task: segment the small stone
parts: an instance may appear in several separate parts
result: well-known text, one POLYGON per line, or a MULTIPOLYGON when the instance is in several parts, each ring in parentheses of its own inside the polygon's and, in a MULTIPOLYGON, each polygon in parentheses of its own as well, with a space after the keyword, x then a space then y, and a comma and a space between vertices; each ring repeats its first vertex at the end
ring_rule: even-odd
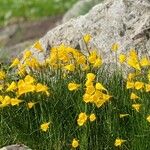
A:
POLYGON ((19 144, 14 144, 16 145, 12 145, 6 146, 0 149, 1 150, 33 150, 28 147, 22 144, 17 145, 19 144))

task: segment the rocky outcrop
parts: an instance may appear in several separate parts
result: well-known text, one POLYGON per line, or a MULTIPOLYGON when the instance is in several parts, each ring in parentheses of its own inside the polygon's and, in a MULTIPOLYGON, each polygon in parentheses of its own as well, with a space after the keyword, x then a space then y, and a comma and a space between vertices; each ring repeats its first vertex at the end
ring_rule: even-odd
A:
POLYGON ((45 57, 50 47, 62 44, 63 43, 67 45, 71 45, 73 47, 79 47, 84 53, 84 48, 82 42, 83 35, 87 34, 87 33, 92 35, 92 39, 89 44, 89 48, 97 48, 101 54, 106 63, 112 63, 114 60, 114 53, 111 52, 110 48, 113 43, 117 42, 120 46, 118 53, 125 53, 131 48, 136 48, 140 54, 146 54, 150 55, 150 50, 149 52, 150 46, 150 0, 107 0, 102 3, 97 5, 87 14, 76 19, 72 19, 64 24, 58 26, 52 30, 51 30, 42 38, 40 40, 44 49, 43 53, 37 53, 33 47, 31 50, 38 59, 42 61, 45 57))
POLYGON ((99 3, 103 1, 104 0, 80 0, 72 6, 73 7, 69 9, 64 16, 62 20, 63 24, 64 23, 70 20, 71 19, 75 18, 81 15, 85 15, 92 7, 99 3))

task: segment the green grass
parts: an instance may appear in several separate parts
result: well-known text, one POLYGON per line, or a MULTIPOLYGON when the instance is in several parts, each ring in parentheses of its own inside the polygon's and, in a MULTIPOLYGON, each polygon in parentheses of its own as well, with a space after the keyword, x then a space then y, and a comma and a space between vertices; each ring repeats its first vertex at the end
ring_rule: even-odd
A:
POLYGON ((31 148, 35 150, 41 149, 50 150, 67 150, 71 149, 71 142, 73 138, 78 138, 79 140, 81 150, 105 150, 115 150, 114 143, 115 139, 119 137, 127 140, 120 149, 125 150, 148 150, 150 145, 149 141, 150 137, 150 126, 146 119, 146 115, 150 113, 149 108, 150 103, 149 101, 150 97, 149 93, 139 92, 141 98, 140 103, 143 103, 142 109, 139 113, 132 109, 131 104, 130 96, 131 90, 127 90, 125 86, 125 81, 120 73, 116 73, 111 76, 107 77, 106 71, 99 71, 98 73, 94 72, 97 76, 97 81, 103 83, 113 97, 110 101, 99 108, 97 108, 93 105, 89 104, 85 104, 82 99, 84 91, 84 86, 86 73, 80 74, 76 73, 72 74, 65 79, 63 79, 60 73, 55 74, 55 81, 53 76, 49 75, 52 73, 50 70, 38 72, 33 75, 37 80, 37 82, 43 83, 49 86, 51 93, 50 98, 44 95, 34 94, 28 94, 20 98, 24 99, 25 103, 19 105, 21 106, 7 107, 0 110, 1 121, 0 128, 0 146, 3 146, 7 144, 19 143, 23 143, 27 145, 31 148), (80 127, 76 123, 77 117, 80 112, 85 112, 88 114, 95 113, 97 117, 96 121, 91 123, 88 121, 84 126, 80 127), (82 87, 78 91, 70 92, 67 88, 67 86, 70 81, 75 81, 78 83, 82 83, 82 87), (47 121, 51 121, 50 129, 45 133, 39 130, 40 124, 47 121), (28 110, 26 107, 26 103, 31 100, 40 102, 32 109, 28 110), (121 119, 119 117, 119 113, 126 113, 130 114, 129 116, 121 119))
MULTIPOLYGON (((149 105, 150 107, 150 94, 145 89, 145 85, 148 84, 150 79, 147 76, 147 72, 150 77, 149 64, 142 66, 141 60, 136 56, 136 51, 132 50, 129 56, 127 55, 128 59, 134 57, 136 65, 130 63, 130 68, 132 65, 132 71, 139 63, 141 70, 140 75, 138 70, 134 69, 136 75, 132 80, 133 82, 140 81, 144 83, 144 87, 138 91, 135 87, 128 90, 126 86, 127 80, 117 68, 114 73, 110 74, 110 70, 105 69, 107 66, 94 67, 91 62, 101 58, 96 54, 96 59, 91 60, 91 56, 95 58, 95 53, 91 53, 89 57, 82 54, 77 51, 65 46, 62 45, 56 49, 51 49, 51 52, 49 60, 50 64, 45 64, 36 70, 32 70, 33 69, 29 63, 27 68, 32 68, 31 70, 29 74, 36 79, 35 86, 38 82, 48 86, 50 94, 48 97, 45 93, 29 92, 18 97, 24 101, 17 106, 11 106, 11 104, 7 104, 6 107, 0 107, 0 147, 10 144, 18 143, 22 143, 34 150, 67 150, 72 149, 71 143, 74 138, 79 139, 79 147, 76 149, 85 150, 117 150, 115 149, 124 150, 149 150, 150 144, 149 140, 150 138, 150 122, 146 119, 150 114, 149 105), (86 88, 85 84, 87 79, 87 74, 92 72, 97 76, 93 82, 94 86, 98 81, 107 89, 108 93, 105 91, 101 91, 101 93, 113 96, 99 108, 95 104, 95 99, 90 103, 85 103, 83 100, 83 95, 85 94, 86 88), (94 122, 86 121, 83 126, 79 126, 77 122, 78 117, 81 112, 85 112, 88 116, 92 113, 96 114, 96 119, 94 122), (69 91, 68 84, 73 81, 80 84, 80 89, 73 91, 69 91), (60 68, 63 64, 66 66, 66 64, 75 64, 75 71, 71 72, 65 70, 64 66, 60 68), (45 122, 50 122, 49 129, 44 133, 39 126, 45 122), (116 138, 120 138, 126 141, 119 147, 115 147, 114 145, 116 138), (132 92, 136 93, 141 98, 132 101, 130 97, 132 92), (137 103, 142 104, 139 113, 131 105, 137 103), (31 101, 37 102, 32 109, 27 109, 27 103, 31 101), (84 63, 89 64, 89 70, 82 71, 81 68, 84 63), (79 60, 79 56, 86 58, 86 62, 83 63, 83 59, 77 62, 79 60), (123 118, 118 117, 121 114, 130 114, 123 118), (61 59, 61 63, 55 68, 61 59), (53 54, 57 53, 60 58, 53 54), (65 78, 63 73, 68 74, 65 78), (53 64, 56 60, 58 62, 53 64)), ((7 92, 8 83, 15 81, 17 84, 19 80, 24 79, 25 76, 19 76, 16 73, 17 69, 11 69, 4 65, 1 65, 0 68, 8 73, 5 79, 1 80, 1 84, 4 84, 4 88, 0 91, 0 95, 4 96, 8 95, 12 98, 18 96, 19 83, 16 91, 7 92)), ((32 60, 32 57, 24 54, 25 58, 24 63, 32 60)), ((4 103, 2 98, 0 105, 4 103)), ((100 95, 98 99, 103 99, 100 95)))
POLYGON ((0 18, 0 26, 2 26, 12 22, 16 20, 16 21, 22 18, 24 20, 30 20, 37 19, 43 17, 57 15, 61 15, 68 9, 72 6, 72 4, 76 2, 76 0, 42 0, 44 1, 38 0, 16 0, 0 0, 0 11, 1 9, 0 18))

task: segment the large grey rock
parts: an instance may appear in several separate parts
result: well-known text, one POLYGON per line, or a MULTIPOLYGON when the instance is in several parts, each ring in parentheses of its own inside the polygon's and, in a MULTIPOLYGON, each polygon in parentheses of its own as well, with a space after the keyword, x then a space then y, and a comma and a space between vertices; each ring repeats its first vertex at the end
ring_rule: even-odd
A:
POLYGON ((136 48, 140 54, 146 54, 150 55, 150 24, 150 0, 108 0, 103 3, 97 5, 87 14, 76 19, 72 19, 64 24, 58 26, 52 30, 51 30, 42 38, 40 40, 45 51, 42 53, 37 52, 33 47, 31 50, 37 58, 41 61, 45 59, 48 50, 50 46, 54 46, 59 45, 63 43, 67 45, 74 47, 80 46, 82 51, 84 52, 84 48, 82 42, 83 35, 88 33, 92 35, 92 39, 90 43, 89 42, 89 47, 93 48, 97 48, 99 52, 102 56, 105 62, 110 63, 114 62, 115 54, 111 52, 110 48, 114 42, 118 42, 120 46, 118 53, 125 53, 131 48, 136 48))
POLYGON ((80 0, 78 1, 67 11, 62 20, 63 24, 64 23, 70 20, 71 19, 75 18, 81 15, 85 15, 92 7, 99 3, 103 1, 104 0, 80 0))

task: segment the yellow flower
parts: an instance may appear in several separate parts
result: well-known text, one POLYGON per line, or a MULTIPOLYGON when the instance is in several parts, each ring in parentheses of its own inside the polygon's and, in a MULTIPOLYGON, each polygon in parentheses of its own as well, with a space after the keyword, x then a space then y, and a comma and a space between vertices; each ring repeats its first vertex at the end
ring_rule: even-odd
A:
POLYGON ((6 75, 4 71, 0 70, 0 80, 3 80, 4 79, 6 75))
POLYGON ((85 64, 84 64, 81 66, 81 70, 84 71, 89 70, 89 65, 85 64))
POLYGON ((25 65, 19 65, 18 70, 18 75, 22 76, 21 77, 25 75, 26 74, 26 70, 25 65))
POLYGON ((88 79, 85 83, 85 84, 86 87, 90 86, 94 86, 93 83, 93 81, 89 80, 88 79))
POLYGON ((150 64, 150 62, 148 58, 147 57, 143 57, 140 61, 140 65, 143 67, 149 66, 150 64))
POLYGON ((142 82, 137 82, 139 81, 135 82, 135 86, 134 84, 136 90, 142 89, 144 87, 144 83, 142 82))
POLYGON ((130 57, 133 58, 137 58, 138 57, 137 53, 135 49, 130 49, 129 54, 130 57))
POLYGON ((26 84, 31 84, 35 82, 35 80, 32 76, 28 75, 27 75, 24 80, 26 84))
POLYGON ((75 70, 75 66, 72 64, 68 64, 70 65, 67 65, 63 68, 69 71, 73 71, 72 72, 75 70))
POLYGON ((134 88, 134 82, 127 81, 126 87, 127 89, 134 88))
POLYGON ((119 44, 118 43, 114 43, 111 48, 112 51, 116 52, 119 48, 119 44))
POLYGON ((49 89, 48 88, 47 86, 40 83, 39 82, 36 86, 36 92, 45 92, 49 89))
POLYGON ((123 118, 130 115, 128 114, 120 114, 119 117, 121 118, 123 118))
POLYGON ((8 106, 11 102, 11 98, 10 97, 6 95, 2 100, 1 98, 1 102, 0 107, 4 107, 8 106))
POLYGON ((28 102, 27 105, 28 108, 30 109, 37 103, 33 102, 28 102))
POLYGON ((94 94, 90 97, 92 97, 91 103, 92 102, 99 108, 100 107, 109 100, 112 96, 105 94, 98 90, 96 90, 94 94))
POLYGON ((122 54, 120 54, 119 57, 119 61, 120 63, 124 63, 126 60, 126 55, 122 54))
POLYGON ((95 50, 93 50, 88 57, 88 61, 92 64, 94 64, 96 59, 97 59, 98 55, 97 56, 97 51, 95 50))
POLYGON ((86 76, 87 80, 89 81, 93 81, 94 80, 96 76, 92 73, 88 73, 86 76))
POLYGON ((50 122, 45 123, 41 124, 40 129, 44 132, 46 132, 49 128, 50 122))
POLYGON ((17 88, 17 86, 15 82, 13 81, 6 90, 7 92, 16 90, 17 88))
POLYGON ((94 101, 94 102, 98 109, 99 108, 106 102, 104 99, 103 99, 97 99, 97 101, 94 101))
POLYGON ((40 63, 39 62, 36 58, 32 57, 32 58, 29 59, 31 60, 26 61, 26 64, 33 69, 38 69, 40 67, 40 63))
POLYGON ((138 61, 138 60, 131 58, 129 58, 127 62, 129 66, 130 66, 138 70, 141 70, 140 65, 138 61))
POLYGON ((86 44, 89 43, 90 39, 91 41, 91 35, 90 34, 86 34, 86 36, 85 34, 83 38, 86 44))
POLYGON ((85 64, 86 63, 86 59, 85 56, 80 56, 76 58, 77 64, 85 64))
POLYGON ((130 81, 136 76, 135 73, 129 73, 127 79, 129 81, 130 81))
POLYGON ((75 137, 72 142, 72 146, 73 148, 77 148, 79 145, 79 143, 77 139, 76 141, 75 137))
POLYGON ((44 51, 44 50, 40 42, 38 40, 34 45, 33 47, 37 49, 37 50, 41 52, 44 51))
POLYGON ((1 104, 3 100, 3 96, 0 95, 0 102, 1 104))
POLYGON ((93 66, 95 68, 100 67, 102 64, 102 62, 101 58, 97 58, 94 63, 93 66))
POLYGON ((92 122, 96 120, 96 117, 94 113, 92 113, 89 117, 90 121, 92 122))
POLYGON ((132 106, 138 113, 140 111, 141 105, 142 104, 132 104, 132 106))
POLYGON ((95 86, 96 90, 102 90, 107 91, 105 87, 104 89, 104 86, 100 83, 98 81, 98 84, 97 82, 95 86))
POLYGON ((19 80, 18 85, 18 96, 19 96, 26 93, 30 92, 34 92, 35 90, 35 85, 30 84, 23 81, 24 80, 19 80))
POLYGON ((145 86, 146 92, 150 92, 150 84, 145 84, 145 86))
POLYGON ((84 93, 92 95, 95 91, 95 87, 92 85, 88 86, 87 85, 86 92, 84 93))
POLYGON ((139 61, 138 56, 136 50, 132 49, 131 49, 129 53, 129 58, 128 56, 127 64, 135 69, 140 70, 141 70, 139 61))
POLYGON ((80 84, 77 84, 73 82, 72 82, 68 84, 68 89, 71 91, 77 90, 80 86, 80 84))
POLYGON ((139 98, 136 94, 132 92, 130 98, 132 100, 138 99, 139 98))
POLYGON ((150 124, 150 115, 149 116, 148 115, 146 119, 150 124))
POLYGON ((107 94, 102 94, 104 100, 107 101, 112 97, 113 96, 111 96, 107 94))
POLYGON ((116 142, 114 144, 117 148, 119 145, 119 147, 127 140, 125 140, 118 138, 114 141, 116 142))
POLYGON ((92 99, 90 94, 85 93, 83 96, 83 100, 85 103, 89 103, 91 100, 92 99))
POLYGON ((15 98, 11 98, 10 102, 11 100, 10 104, 11 103, 12 106, 19 105, 19 103, 24 102, 22 100, 15 98))
POLYGON ((87 117, 86 113, 81 112, 78 117, 77 122, 79 126, 83 126, 86 122, 87 121, 87 117))
POLYGON ((18 65, 19 65, 20 62, 18 58, 15 58, 10 66, 10 68, 14 67, 18 65))
POLYGON ((32 56, 32 52, 30 50, 26 50, 23 55, 24 60, 30 58, 32 56))

